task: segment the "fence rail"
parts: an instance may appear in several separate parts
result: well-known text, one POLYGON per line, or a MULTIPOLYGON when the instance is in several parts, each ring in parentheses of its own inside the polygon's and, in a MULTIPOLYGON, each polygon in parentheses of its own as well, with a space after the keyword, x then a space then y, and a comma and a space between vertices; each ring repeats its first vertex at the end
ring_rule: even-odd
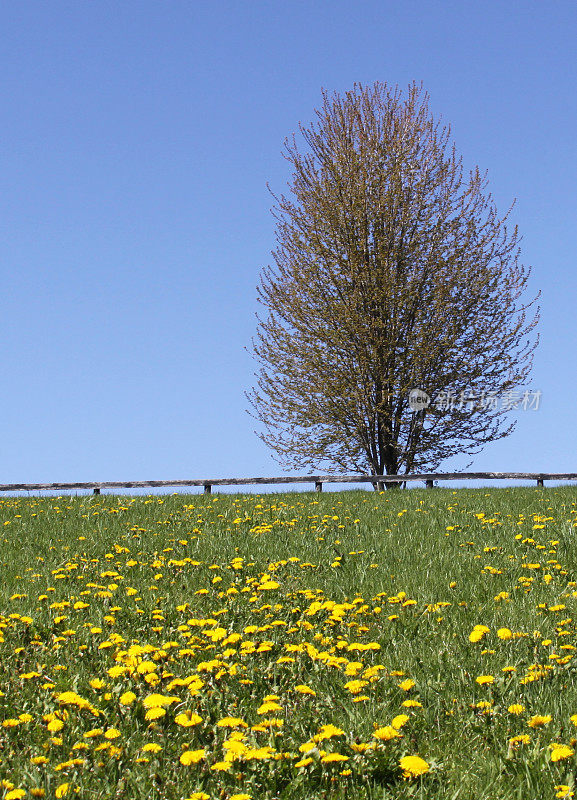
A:
POLYGON ((538 487, 544 487, 544 480, 553 481, 577 480, 577 473, 551 473, 481 472, 463 473, 430 473, 399 475, 325 475, 287 476, 267 478, 240 478, 144 481, 128 481, 33 484, 0 484, 0 491, 6 492, 19 491, 53 491, 82 489, 93 490, 94 494, 100 494, 102 489, 156 488, 165 487, 203 487, 205 493, 211 493, 212 486, 222 486, 271 485, 297 483, 314 483, 316 491, 321 491, 324 483, 370 483, 382 490, 386 484, 400 485, 409 482, 424 482, 427 488, 434 488, 434 481, 461 480, 535 480, 538 487))

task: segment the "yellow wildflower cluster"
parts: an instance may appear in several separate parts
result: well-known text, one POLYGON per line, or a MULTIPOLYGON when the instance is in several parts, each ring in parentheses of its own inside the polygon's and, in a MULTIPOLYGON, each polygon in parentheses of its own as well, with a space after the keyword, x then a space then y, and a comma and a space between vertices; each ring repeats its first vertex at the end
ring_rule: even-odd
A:
POLYGON ((493 494, 358 492, 349 495, 279 496, 6 499, 0 503, 3 520, 3 600, 0 610, 0 770, 3 797, 160 796, 168 800, 271 800, 289 786, 307 796, 371 798, 387 791, 392 800, 406 796, 408 780, 441 800, 458 796, 457 768, 483 756, 464 744, 460 731, 471 730, 496 761, 523 764, 544 797, 573 797, 574 789, 567 777, 575 757, 577 710, 567 690, 576 642, 577 565, 568 544, 577 504, 561 491, 554 510, 536 498, 533 509, 507 513, 507 495, 498 509, 493 494), (453 751, 444 749, 454 735, 453 751))

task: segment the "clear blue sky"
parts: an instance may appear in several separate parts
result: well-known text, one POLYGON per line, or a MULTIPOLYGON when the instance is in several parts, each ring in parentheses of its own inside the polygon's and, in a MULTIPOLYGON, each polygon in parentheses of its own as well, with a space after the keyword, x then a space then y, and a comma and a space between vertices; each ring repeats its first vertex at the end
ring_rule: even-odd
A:
MULTIPOLYGON (((323 88, 340 91, 377 80, 402 87, 421 79, 430 95, 431 111, 452 126, 452 137, 467 166, 488 169, 491 190, 500 213, 517 197, 512 219, 521 231, 523 262, 533 266, 531 288, 542 291, 541 345, 537 352, 531 386, 543 392, 540 410, 520 412, 517 432, 474 457, 473 470, 577 471, 575 320, 577 232, 576 195, 577 175, 577 6, 568 0, 552 3, 411 1, 248 2, 21 0, 0 5, 0 235, 2 376, 0 458, 0 483, 195 478, 284 474, 254 432, 243 392, 252 386, 254 365, 246 350, 255 331, 256 283, 275 243, 267 184, 282 192, 290 173, 281 155, 284 138, 312 119, 323 88)), ((463 467, 464 458, 443 466, 463 467)))

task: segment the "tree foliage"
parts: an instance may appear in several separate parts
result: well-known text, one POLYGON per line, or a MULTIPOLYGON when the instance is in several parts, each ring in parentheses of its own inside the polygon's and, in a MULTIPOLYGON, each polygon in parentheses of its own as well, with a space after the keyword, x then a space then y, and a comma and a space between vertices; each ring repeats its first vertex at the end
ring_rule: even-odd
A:
POLYGON ((358 85, 344 95, 324 93, 315 124, 299 127, 304 146, 299 149, 295 136, 285 142, 285 155, 293 170, 288 194, 276 197, 277 248, 273 251, 274 265, 263 269, 257 296, 266 313, 259 316, 253 348, 258 364, 255 387, 247 394, 254 416, 263 424, 260 436, 284 466, 376 474, 402 474, 436 467, 451 455, 477 452, 485 443, 509 435, 515 427, 502 407, 484 407, 481 398, 517 390, 526 382, 538 338, 531 335, 538 321, 538 309, 528 312, 538 298, 522 302, 531 269, 520 264, 518 230, 507 230, 508 214, 500 218, 487 188, 487 176, 476 168, 465 175, 448 128, 433 119, 423 87, 412 83, 405 97, 399 89, 378 83, 370 87, 358 85), (444 393, 478 399, 452 408, 433 405, 416 412, 409 407, 409 392, 418 387, 434 399, 444 393))

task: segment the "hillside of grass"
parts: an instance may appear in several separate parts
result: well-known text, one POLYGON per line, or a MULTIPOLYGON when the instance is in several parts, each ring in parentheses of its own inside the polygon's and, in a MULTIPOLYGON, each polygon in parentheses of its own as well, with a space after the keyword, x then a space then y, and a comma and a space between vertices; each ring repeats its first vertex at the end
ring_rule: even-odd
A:
POLYGON ((9 800, 32 797, 127 798, 134 800, 315 800, 319 798, 458 800, 537 800, 572 797, 577 761, 577 686, 574 663, 577 646, 577 489, 555 489, 405 490, 249 495, 94 496, 47 498, 3 498, 0 503, 0 797, 9 800))

